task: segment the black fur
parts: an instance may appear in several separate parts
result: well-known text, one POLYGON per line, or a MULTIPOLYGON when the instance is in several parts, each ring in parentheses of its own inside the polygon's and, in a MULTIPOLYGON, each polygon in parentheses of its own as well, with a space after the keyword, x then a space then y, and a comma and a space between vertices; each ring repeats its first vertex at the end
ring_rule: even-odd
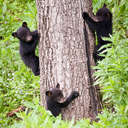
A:
POLYGON ((59 103, 59 101, 63 96, 63 94, 61 90, 60 91, 60 86, 58 83, 55 89, 54 87, 52 90, 46 91, 46 95, 47 109, 51 111, 51 112, 55 117, 59 115, 61 112, 61 108, 64 108, 70 104, 73 100, 79 96, 79 93, 77 91, 73 91, 70 95, 66 100, 65 102, 61 103, 59 103))
POLYGON ((35 50, 38 43, 39 37, 38 31, 36 30, 32 32, 30 30, 28 27, 26 22, 23 22, 22 26, 16 31, 18 32, 13 32, 12 35, 13 36, 19 39, 20 43, 20 54, 22 59, 26 66, 30 67, 35 76, 40 75, 39 62, 39 57, 35 55, 35 50))
POLYGON ((112 43, 109 41, 102 40, 102 37, 109 37, 110 35, 111 33, 112 35, 112 14, 108 8, 107 9, 105 3, 104 6, 97 11, 96 16, 98 20, 99 21, 94 21, 88 14, 87 12, 83 12, 83 19, 85 20, 92 32, 96 32, 98 41, 98 45, 94 48, 94 59, 97 64, 98 59, 99 60, 101 60, 105 57, 98 56, 100 55, 97 55, 105 49, 98 51, 101 47, 102 46, 109 43, 112 43))

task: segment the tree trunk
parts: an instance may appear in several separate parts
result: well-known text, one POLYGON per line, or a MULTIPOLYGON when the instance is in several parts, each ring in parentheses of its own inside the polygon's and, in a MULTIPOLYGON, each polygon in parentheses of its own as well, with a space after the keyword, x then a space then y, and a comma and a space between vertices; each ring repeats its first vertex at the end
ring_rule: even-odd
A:
POLYGON ((45 92, 48 89, 55 87, 57 83, 60 83, 62 89, 65 97, 66 97, 70 94, 72 90, 77 90, 80 94, 79 98, 75 99, 74 102, 64 109, 62 113, 64 119, 72 119, 72 117, 79 119, 85 117, 93 118, 94 119, 97 113, 98 108, 97 93, 95 88, 91 86, 93 83, 92 75, 93 71, 90 66, 95 64, 94 63, 92 56, 93 49, 94 45, 94 41, 93 34, 86 29, 83 32, 83 24, 82 13, 81 9, 88 12, 92 12, 92 1, 88 0, 36 0, 37 7, 38 11, 39 31, 41 35, 40 40, 39 47, 40 69, 40 86, 41 104, 46 107, 45 92))

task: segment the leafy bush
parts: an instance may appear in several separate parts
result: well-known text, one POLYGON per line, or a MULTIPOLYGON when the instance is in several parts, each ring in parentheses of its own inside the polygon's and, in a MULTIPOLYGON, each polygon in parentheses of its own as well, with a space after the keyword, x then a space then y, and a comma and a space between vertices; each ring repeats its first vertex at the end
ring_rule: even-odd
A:
POLYGON ((103 110, 103 114, 99 115, 100 120, 98 123, 94 123, 95 125, 93 126, 101 125, 100 127, 124 128, 128 128, 128 103, 127 99, 128 95, 128 43, 127 36, 126 32, 128 27, 128 13, 127 15, 128 7, 127 9, 128 4, 126 0, 116 1, 104 1, 100 2, 103 4, 104 2, 111 3, 110 6, 112 6, 113 20, 113 30, 114 32, 111 38, 112 43, 112 47, 106 50, 108 51, 108 52, 105 59, 103 61, 99 62, 98 66, 94 68, 98 70, 95 73, 95 75, 98 79, 95 84, 97 84, 101 86, 101 90, 103 94, 103 100, 106 105, 104 107, 108 106, 107 107, 107 108, 103 110))
POLYGON ((32 30, 36 29, 36 14, 37 12, 35 6, 35 1, 32 1, 30 4, 29 1, 24 1, 18 2, 20 1, 6 0, 0 0, 0 15, 0 44, 0 49, 1 47, 0 54, 0 104, 0 127, 7 127, 8 125, 13 123, 13 118, 11 119, 6 117, 6 114, 10 111, 24 104, 24 101, 32 101, 34 95, 35 96, 39 95, 39 77, 35 77, 31 71, 25 66, 21 60, 19 53, 19 41, 11 36, 11 33, 19 28, 19 27, 22 23, 22 21, 26 21, 29 25, 32 30))
POLYGON ((52 116, 50 112, 46 111, 43 107, 39 105, 39 101, 36 97, 33 101, 33 103, 34 103, 36 104, 29 103, 31 104, 30 106, 28 105, 29 108, 31 105, 31 109, 33 106, 33 111, 29 112, 27 116, 25 112, 18 114, 17 115, 23 120, 21 121, 17 123, 17 122, 13 125, 8 128, 71 128, 73 126, 74 122, 75 121, 71 121, 71 122, 61 120, 61 117, 59 116, 56 118, 52 116))

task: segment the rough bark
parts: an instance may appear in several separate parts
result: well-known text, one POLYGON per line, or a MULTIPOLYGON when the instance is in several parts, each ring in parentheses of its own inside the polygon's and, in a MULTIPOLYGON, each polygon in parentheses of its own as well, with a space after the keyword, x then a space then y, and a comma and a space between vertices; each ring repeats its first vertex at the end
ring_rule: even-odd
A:
POLYGON ((38 11, 39 31, 41 35, 39 46, 40 70, 40 85, 41 105, 46 106, 45 96, 45 92, 47 89, 55 87, 57 83, 60 83, 62 89, 66 98, 70 94, 72 90, 77 90, 80 94, 79 98, 77 99, 71 104, 62 112, 64 119, 72 119, 72 117, 79 119, 85 117, 94 118, 97 113, 97 109, 98 105, 96 92, 95 88, 91 86, 93 84, 93 80, 92 75, 93 71, 90 66, 95 64, 94 63, 92 56, 93 49, 94 45, 94 41, 93 34, 88 31, 84 31, 88 33, 84 36, 83 26, 83 22, 81 8, 82 3, 82 10, 90 12, 92 11, 91 0, 36 0, 37 8, 38 11))

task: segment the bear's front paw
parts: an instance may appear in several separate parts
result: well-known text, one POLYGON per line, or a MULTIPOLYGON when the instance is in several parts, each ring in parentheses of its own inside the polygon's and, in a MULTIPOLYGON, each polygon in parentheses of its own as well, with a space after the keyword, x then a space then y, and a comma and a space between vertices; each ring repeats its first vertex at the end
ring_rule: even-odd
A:
POLYGON ((87 12, 83 12, 82 16, 85 21, 89 16, 87 12))
POLYGON ((79 96, 79 92, 77 91, 73 91, 72 94, 73 99, 78 97, 79 96))

